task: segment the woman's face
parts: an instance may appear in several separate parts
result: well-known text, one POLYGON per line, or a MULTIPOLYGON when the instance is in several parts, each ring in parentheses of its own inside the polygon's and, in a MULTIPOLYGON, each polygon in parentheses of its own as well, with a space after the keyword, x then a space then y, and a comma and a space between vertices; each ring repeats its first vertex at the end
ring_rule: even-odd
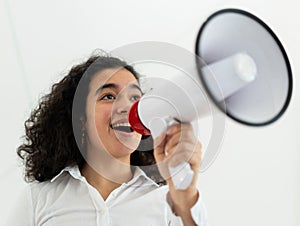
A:
POLYGON ((124 68, 113 69, 106 69, 96 74, 93 78, 90 84, 90 89, 87 101, 87 122, 86 126, 88 137, 88 152, 90 148, 97 150, 101 149, 107 151, 115 158, 122 160, 128 161, 130 155, 138 146, 142 136, 132 130, 128 122, 128 114, 132 104, 141 97, 142 94, 137 81, 133 74, 124 68))

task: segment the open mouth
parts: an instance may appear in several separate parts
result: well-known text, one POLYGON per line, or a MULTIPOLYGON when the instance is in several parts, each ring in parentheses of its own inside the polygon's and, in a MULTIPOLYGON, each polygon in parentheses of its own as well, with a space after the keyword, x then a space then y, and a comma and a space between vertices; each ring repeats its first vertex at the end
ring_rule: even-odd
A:
POLYGON ((130 125, 129 123, 116 123, 118 124, 110 125, 110 126, 112 129, 123 132, 129 133, 133 132, 133 130, 130 125))

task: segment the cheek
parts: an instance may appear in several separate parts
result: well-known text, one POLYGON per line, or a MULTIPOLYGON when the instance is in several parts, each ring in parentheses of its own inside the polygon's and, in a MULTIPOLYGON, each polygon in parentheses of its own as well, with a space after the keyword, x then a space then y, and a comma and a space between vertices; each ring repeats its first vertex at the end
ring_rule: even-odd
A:
POLYGON ((95 110, 95 122, 97 131, 99 136, 101 136, 102 133, 107 131, 109 128, 111 117, 111 108, 109 107, 96 107, 95 110))

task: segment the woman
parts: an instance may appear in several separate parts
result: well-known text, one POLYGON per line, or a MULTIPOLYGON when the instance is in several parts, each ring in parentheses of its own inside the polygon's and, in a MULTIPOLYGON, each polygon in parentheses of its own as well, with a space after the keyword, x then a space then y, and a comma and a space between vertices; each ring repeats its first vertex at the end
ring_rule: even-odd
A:
POLYGON ((196 186, 198 171, 201 161, 201 145, 195 138, 190 124, 172 126, 169 130, 154 141, 154 151, 150 150, 153 146, 150 138, 143 137, 131 129, 128 123, 128 112, 132 104, 143 95, 139 87, 137 72, 123 61, 113 57, 101 55, 94 55, 85 62, 73 67, 63 79, 52 87, 50 94, 46 95, 25 123, 26 134, 24 143, 18 149, 18 154, 23 160, 25 164, 25 180, 31 183, 24 192, 16 210, 11 225, 53 225, 58 226, 75 225, 206 225, 206 213, 200 195, 196 186), (179 190, 175 189, 168 171, 168 166, 174 166, 182 161, 188 161, 195 175, 191 184, 186 190, 179 190))

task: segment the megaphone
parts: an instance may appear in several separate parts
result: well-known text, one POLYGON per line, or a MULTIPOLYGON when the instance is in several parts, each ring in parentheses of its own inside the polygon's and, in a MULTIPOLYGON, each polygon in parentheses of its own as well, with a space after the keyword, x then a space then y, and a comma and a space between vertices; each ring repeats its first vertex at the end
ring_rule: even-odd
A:
MULTIPOLYGON (((191 122, 209 113, 210 108, 207 104, 207 97, 203 92, 207 93, 210 99, 219 109, 231 118, 243 124, 254 126, 261 126, 269 124, 277 120, 287 109, 292 93, 292 74, 290 64, 286 53, 280 41, 274 33, 262 20, 246 11, 235 9, 225 9, 212 14, 201 27, 197 37, 195 62, 179 62, 186 65, 196 64, 197 78, 187 75, 183 72, 173 76, 171 80, 153 79, 150 89, 141 99, 132 106, 129 116, 129 122, 134 130, 144 135, 152 135, 154 138, 158 136, 172 124, 183 122, 191 122)), ((176 189, 186 189, 192 181, 193 173, 188 163, 183 163, 169 169, 176 189)))

